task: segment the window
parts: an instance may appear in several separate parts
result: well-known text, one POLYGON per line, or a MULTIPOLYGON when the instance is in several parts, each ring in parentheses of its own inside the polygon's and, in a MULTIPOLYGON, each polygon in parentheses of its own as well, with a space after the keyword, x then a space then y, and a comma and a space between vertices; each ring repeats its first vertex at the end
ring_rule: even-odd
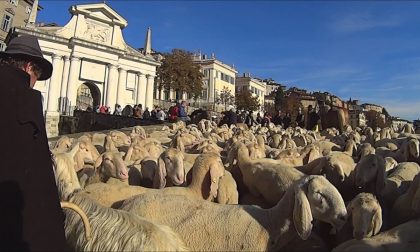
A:
POLYGON ((30 6, 26 6, 25 12, 26 14, 30 14, 31 12, 31 7, 30 6))
POLYGON ((0 51, 4 51, 6 48, 6 44, 0 41, 0 51))
POLYGON ((2 24, 1 25, 1 29, 4 31, 8 32, 11 26, 12 20, 13 19, 11 15, 5 14, 3 18, 2 24))
POLYGON ((9 2, 16 6, 18 6, 18 1, 20 0, 9 0, 9 2))
POLYGON ((203 89, 202 92, 202 97, 203 99, 207 99, 207 89, 203 89))

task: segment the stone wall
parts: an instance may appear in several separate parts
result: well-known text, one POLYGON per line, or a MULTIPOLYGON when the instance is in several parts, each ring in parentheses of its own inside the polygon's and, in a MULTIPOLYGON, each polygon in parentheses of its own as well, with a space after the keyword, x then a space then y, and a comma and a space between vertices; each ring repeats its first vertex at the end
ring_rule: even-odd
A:
POLYGON ((45 123, 47 135, 47 137, 53 137, 58 135, 59 133, 59 127, 58 129, 59 121, 59 116, 57 112, 57 115, 47 113, 45 116, 45 123))
POLYGON ((157 124, 163 124, 163 122, 153 119, 148 120, 144 119, 139 119, 131 117, 119 116, 92 112, 80 111, 75 111, 73 116, 60 116, 59 129, 59 135, 76 133, 83 132, 96 131, 114 129, 119 129, 139 125, 143 126, 157 124))

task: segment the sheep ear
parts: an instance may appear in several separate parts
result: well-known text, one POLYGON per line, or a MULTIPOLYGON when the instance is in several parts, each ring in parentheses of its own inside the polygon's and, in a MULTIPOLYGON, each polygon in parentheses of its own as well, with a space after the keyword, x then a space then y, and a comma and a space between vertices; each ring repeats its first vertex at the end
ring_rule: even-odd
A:
POLYGON ((346 208, 347 214, 347 219, 350 215, 351 217, 353 205, 354 200, 353 202, 353 200, 351 201, 350 202, 347 206, 346 208))
POLYGON ((130 161, 133 153, 134 147, 134 145, 133 145, 129 147, 125 156, 124 161, 126 162, 130 161))
POLYGON ((307 157, 306 164, 307 164, 311 162, 321 156, 320 155, 320 154, 318 150, 314 148, 313 147, 305 158, 306 159, 307 157))
POLYGON ((341 165, 337 164, 336 163, 335 167, 337 170, 339 177, 339 178, 342 183, 345 179, 345 175, 341 165))
POLYGON ((372 221, 372 225, 373 229, 372 232, 372 236, 377 234, 379 233, 382 226, 382 213, 381 208, 377 208, 374 215, 373 216, 372 221))
POLYGON ((110 151, 111 149, 111 145, 112 139, 111 141, 111 136, 106 136, 105 138, 104 147, 106 151, 110 151))
POLYGON ((315 175, 321 175, 324 171, 325 161, 326 161, 325 157, 321 157, 318 163, 312 170, 311 172, 310 170, 310 174, 315 175))
POLYGON ((84 161, 83 156, 79 153, 74 156, 74 160, 76 161, 76 165, 75 170, 77 172, 82 169, 84 165, 84 161))
POLYGON ((153 188, 163 189, 166 185, 166 177, 167 175, 166 170, 166 166, 164 160, 160 157, 159 156, 158 163, 158 167, 157 171, 155 171, 153 182, 153 188))
POLYGON ((385 161, 384 159, 380 159, 380 164, 378 168, 377 167, 376 179, 376 183, 375 187, 376 191, 376 195, 381 195, 381 193, 385 186, 385 161))
POLYGON ((99 156, 95 162, 94 167, 96 169, 102 164, 103 158, 103 154, 99 156))
POLYGON ((309 202, 305 193, 300 186, 295 188, 295 197, 293 213, 293 220, 295 228, 298 234, 302 240, 307 240, 311 233, 312 227, 312 221, 313 219, 311 211, 309 202))
POLYGON ((210 166, 210 180, 211 178, 210 185, 210 193, 209 198, 212 199, 217 197, 218 189, 219 185, 219 181, 220 177, 224 175, 224 167, 217 162, 218 163, 212 163, 210 166))

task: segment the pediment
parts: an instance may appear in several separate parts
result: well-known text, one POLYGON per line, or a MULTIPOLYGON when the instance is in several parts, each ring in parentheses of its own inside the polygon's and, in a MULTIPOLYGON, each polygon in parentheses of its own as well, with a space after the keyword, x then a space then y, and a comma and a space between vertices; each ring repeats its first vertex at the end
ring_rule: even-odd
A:
POLYGON ((75 15, 79 14, 83 14, 86 18, 93 19, 110 24, 116 24, 122 27, 123 28, 127 26, 127 21, 109 6, 103 3, 99 3, 97 4, 92 4, 78 5, 72 6, 71 11, 71 13, 75 15))

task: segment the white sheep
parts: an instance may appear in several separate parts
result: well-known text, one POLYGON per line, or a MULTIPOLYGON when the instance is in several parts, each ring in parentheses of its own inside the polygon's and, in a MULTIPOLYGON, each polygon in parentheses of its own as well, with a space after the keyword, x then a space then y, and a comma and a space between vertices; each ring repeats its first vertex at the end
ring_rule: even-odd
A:
POLYGON ((348 224, 344 225, 343 229, 338 233, 336 239, 343 242, 350 239, 354 238, 358 240, 373 236, 379 233, 382 226, 382 209, 378 201, 374 195, 369 193, 359 193, 347 206, 348 220, 348 224))
POLYGON ((237 157, 238 159, 238 166, 243 176, 243 182, 251 193, 256 196, 261 196, 270 203, 274 205, 278 202, 289 187, 296 181, 303 177, 303 173, 288 166, 283 165, 280 160, 274 160, 265 158, 252 160, 249 155, 247 147, 243 144, 241 144, 238 149, 237 157))
POLYGON ((393 172, 386 178, 383 190, 382 189, 381 195, 389 206, 392 206, 397 198, 408 190, 410 183, 419 172, 420 174, 420 167, 417 163, 411 162, 404 162, 398 164, 395 168, 393 172))
POLYGON ((384 232, 382 232, 375 236, 361 240, 350 240, 341 244, 332 250, 333 252, 348 251, 362 251, 377 252, 381 251, 385 252, 400 251, 419 251, 420 243, 420 220, 413 220, 402 224, 384 232))
POLYGON ((392 208, 391 215, 392 216, 391 223, 394 226, 410 220, 416 218, 420 217, 420 191, 419 187, 420 183, 420 174, 417 174, 413 181, 411 183, 408 190, 404 194, 397 198, 392 208))
POLYGON ((144 194, 126 200, 122 205, 121 209, 134 213, 161 224, 167 225, 175 229, 193 251, 279 251, 299 236, 303 240, 307 240, 311 232, 313 219, 320 220, 331 224, 334 229, 340 229, 345 222, 346 210, 343 200, 335 187, 321 176, 310 176, 302 179, 289 188, 283 198, 272 209, 263 209, 259 207, 250 205, 222 205, 200 200, 196 200, 180 195, 172 195, 144 194), (168 211, 168 209, 176 209, 176 211, 168 211))
POLYGON ((73 250, 82 251, 133 251, 137 250, 148 251, 184 251, 188 250, 185 244, 176 233, 166 226, 158 225, 136 215, 120 210, 102 207, 95 202, 79 192, 80 188, 76 174, 73 168, 58 162, 56 168, 56 179, 58 182, 59 193, 60 199, 73 203, 80 207, 85 213, 89 220, 92 230, 90 240, 85 236, 81 217, 72 211, 68 210, 63 210, 66 216, 65 221, 65 232, 67 241, 73 250))
POLYGON ((217 193, 216 201, 221 204, 238 204, 239 199, 239 195, 237 189, 237 185, 232 175, 229 171, 225 171, 225 172, 224 176, 220 177, 218 190, 217 193))

